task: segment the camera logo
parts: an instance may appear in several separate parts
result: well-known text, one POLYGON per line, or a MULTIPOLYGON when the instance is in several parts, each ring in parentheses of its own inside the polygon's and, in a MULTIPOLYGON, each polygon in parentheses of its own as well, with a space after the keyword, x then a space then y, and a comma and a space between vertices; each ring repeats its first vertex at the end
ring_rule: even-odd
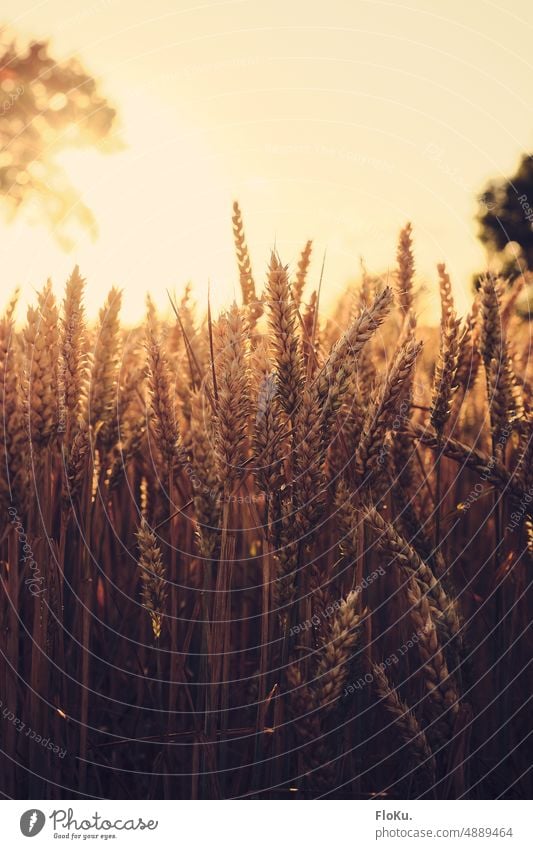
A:
POLYGON ((40 833, 44 826, 46 821, 45 814, 41 811, 37 809, 30 809, 22 814, 20 821, 20 829, 23 835, 27 837, 33 837, 40 833))

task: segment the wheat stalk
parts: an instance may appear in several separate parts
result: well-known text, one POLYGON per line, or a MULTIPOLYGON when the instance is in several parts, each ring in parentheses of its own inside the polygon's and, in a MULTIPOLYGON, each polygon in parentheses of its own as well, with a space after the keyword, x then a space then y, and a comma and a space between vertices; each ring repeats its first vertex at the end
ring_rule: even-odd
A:
POLYGON ((217 459, 214 447, 215 436, 212 415, 212 410, 203 393, 199 390, 191 394, 191 457, 193 473, 191 477, 196 517, 199 548, 203 557, 210 559, 216 556, 220 542, 220 526, 221 516, 220 499, 222 492, 222 486, 217 471, 217 459))

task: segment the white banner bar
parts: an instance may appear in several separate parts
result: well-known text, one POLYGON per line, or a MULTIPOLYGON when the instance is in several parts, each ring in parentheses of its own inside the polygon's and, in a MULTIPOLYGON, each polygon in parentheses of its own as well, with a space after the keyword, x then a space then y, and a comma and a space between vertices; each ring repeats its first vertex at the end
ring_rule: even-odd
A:
POLYGON ((529 802, 525 801, 436 801, 382 802, 348 801, 172 801, 150 800, 133 801, 107 800, 50 802, 38 801, 4 801, 0 809, 2 824, 0 843, 7 848, 32 845, 36 847, 61 846, 68 840, 70 844, 127 847, 201 847, 227 846, 233 849, 294 849, 335 846, 357 849, 397 847, 445 849, 455 847, 500 847, 504 849, 530 849, 533 844, 529 802))

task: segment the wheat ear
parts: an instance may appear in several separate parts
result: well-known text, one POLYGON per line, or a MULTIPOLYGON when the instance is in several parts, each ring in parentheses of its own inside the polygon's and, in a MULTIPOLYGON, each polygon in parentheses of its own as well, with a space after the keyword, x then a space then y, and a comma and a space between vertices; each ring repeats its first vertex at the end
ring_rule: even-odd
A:
POLYGON ((218 391, 218 401, 216 407, 216 445, 220 480, 225 481, 226 488, 231 488, 235 482, 243 473, 243 469, 247 454, 247 439, 249 408, 249 375, 246 326, 239 307, 234 303, 228 312, 222 314, 214 329, 218 391))
POLYGON ((499 460, 449 437, 443 438, 439 437, 430 429, 412 421, 404 430, 411 438, 419 440, 422 444, 449 457, 460 465, 473 470, 485 480, 500 488, 505 489, 519 501, 524 501, 524 493, 520 484, 499 460))
POLYGON ((427 596, 422 593, 420 586, 413 576, 407 586, 406 595, 410 610, 411 619, 416 629, 419 653, 423 666, 422 671, 427 693, 429 714, 433 722, 427 731, 429 740, 441 743, 448 741, 452 735, 453 727, 459 706, 459 695, 455 679, 449 674, 447 664, 440 643, 427 596))
POLYGON ((391 416, 396 412, 398 401, 409 381, 422 345, 410 336, 398 353, 393 362, 388 375, 377 390, 367 413, 362 435, 356 454, 356 466, 360 475, 364 477, 377 471, 382 462, 386 436, 390 427, 391 416))
POLYGON ((409 755, 414 765, 419 765, 429 773, 430 784, 434 784, 436 772, 436 766, 434 757, 425 734, 414 714, 400 698, 396 690, 391 685, 386 674, 380 665, 374 665, 372 672, 373 684, 375 691, 385 708, 394 720, 394 726, 402 741, 406 744, 409 755))
POLYGON ((253 435, 254 473, 259 489, 269 495, 273 492, 281 472, 282 460, 283 430, 277 394, 277 384, 273 373, 263 376, 258 392, 257 407, 253 435))
POLYGON ((120 346, 120 336, 119 313, 121 305, 121 292, 113 287, 100 311, 92 360, 88 401, 90 424, 96 432, 112 418, 117 385, 117 377, 120 346))
POLYGON ((450 279, 444 264, 438 264, 438 270, 439 274, 442 312, 440 332, 440 347, 436 365, 432 394, 430 413, 430 421, 435 430, 439 434, 443 432, 451 412, 451 403, 453 394, 457 387, 456 378, 459 350, 459 327, 460 323, 456 316, 451 289, 450 279))
POLYGON ((397 252, 397 269, 396 274, 398 301, 402 315, 407 316, 412 309, 414 302, 413 285, 414 271, 415 267, 412 246, 412 225, 408 222, 401 231, 399 237, 397 252))
POLYGON ((3 516, 13 503, 21 510, 27 498, 25 450, 27 443, 27 433, 24 423, 24 411, 19 376, 21 369, 19 344, 15 334, 13 319, 15 302, 12 302, 0 320, 0 460, 2 472, 0 476, 0 504, 4 506, 3 516))
POLYGON ((289 608, 294 599, 296 573, 299 566, 299 546, 295 539, 294 519, 292 501, 288 499, 277 504, 274 528, 274 539, 276 547, 275 558, 277 566, 276 573, 276 578, 273 589, 275 605, 282 623, 288 623, 289 608))
POLYGON ((165 577, 165 570, 160 549, 155 535, 143 517, 137 531, 137 537, 139 549, 139 563, 142 585, 142 592, 141 596, 143 605, 150 615, 153 633, 156 639, 160 638, 163 616, 165 611, 167 595, 167 583, 165 577))
POLYGON ((399 534, 391 523, 386 521, 374 507, 367 507, 364 517, 377 535, 377 545, 379 549, 392 555, 401 568, 406 569, 408 575, 413 574, 423 586, 425 592, 429 594, 432 605, 445 629, 449 638, 456 637, 460 630, 460 622, 456 605, 446 593, 440 581, 436 579, 431 569, 410 544, 399 534))
POLYGON ((65 444, 68 456, 78 425, 81 414, 82 402, 87 390, 88 370, 87 345, 83 300, 85 281, 80 274, 77 265, 67 281, 63 309, 61 348, 60 386, 64 420, 65 444))
POLYGON ((257 320, 261 315, 263 311, 262 303, 257 299, 256 290, 247 243, 246 242, 241 211, 238 203, 236 200, 233 204, 233 213, 232 220, 234 241, 239 272, 239 278, 243 301, 244 305, 249 308, 250 324, 254 325, 257 320))
POLYGON ((481 279, 480 294, 480 310, 479 314, 480 324, 480 349, 487 373, 489 373, 491 360, 500 361, 502 356, 503 338, 502 322, 500 308, 500 291, 496 280, 492 274, 487 274, 481 279))
POLYGON ((352 591, 340 603, 335 615, 329 622, 314 674, 314 680, 312 686, 316 705, 323 708, 334 709, 344 689, 350 663, 353 658, 353 650, 360 637, 362 619, 366 612, 358 613, 359 599, 358 591, 352 591))
POLYGON ((179 451, 179 432, 173 390, 168 362, 160 340, 156 322, 148 316, 146 328, 146 346, 148 381, 150 403, 151 423, 155 441, 164 461, 166 470, 171 473, 179 451))
POLYGON ((91 447, 88 426, 84 421, 80 425, 73 438, 66 465, 64 487, 62 494, 62 508, 65 512, 72 508, 74 504, 80 495, 87 470, 91 447))
POLYGON ((270 262, 266 292, 273 354, 276 374, 279 386, 279 394, 280 402, 287 415, 292 415, 299 401, 303 379, 302 366, 302 355, 300 349, 300 342, 297 332, 297 320, 295 304, 291 294, 288 278, 287 267, 282 264, 273 252, 270 262))
POLYGON ((59 411, 58 371, 59 351, 58 314, 50 280, 38 295, 37 309, 29 307, 24 335, 26 358, 26 372, 24 384, 26 412, 30 441, 38 452, 48 444, 57 431, 59 411))
POLYGON ((464 321, 460 336, 456 382, 461 389, 459 400, 455 400, 454 406, 458 409, 464 395, 474 383, 478 372, 481 359, 478 342, 479 334, 478 314, 479 310, 479 298, 475 298, 472 307, 464 321))
POLYGON ((297 270, 294 280, 291 287, 292 295, 297 306, 301 303, 302 295, 305 284, 312 251, 312 241, 308 240, 304 248, 301 253, 298 263, 297 270))
POLYGON ((316 380, 316 391, 318 404, 324 411, 324 426, 326 427, 339 409, 344 399, 361 352, 367 343, 386 318, 392 302, 392 290, 387 287, 379 294, 369 308, 364 307, 358 317, 341 337, 333 348, 316 380))

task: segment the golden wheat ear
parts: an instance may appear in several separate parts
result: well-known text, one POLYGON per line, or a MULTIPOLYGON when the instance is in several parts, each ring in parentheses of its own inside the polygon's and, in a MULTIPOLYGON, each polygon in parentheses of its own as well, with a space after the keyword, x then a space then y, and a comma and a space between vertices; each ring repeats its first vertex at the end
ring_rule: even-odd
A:
POLYGON ((155 639, 160 639, 162 622, 166 607, 167 593, 167 585, 161 551, 157 543, 156 536, 146 521, 143 517, 136 533, 139 549, 139 564, 142 587, 141 597, 143 605, 149 614, 155 639))
POLYGON ((391 421, 397 409, 399 399, 410 383, 415 364, 423 343, 417 342, 411 334, 402 347, 394 356, 389 372, 376 391, 367 412, 363 430, 356 454, 356 467, 360 476, 364 479, 369 475, 376 475, 386 467, 387 461, 386 438, 391 426, 391 421))
POLYGON ((59 421, 59 348, 58 311, 50 280, 46 284, 38 295, 37 308, 29 307, 27 315, 27 323, 23 333, 25 345, 25 378, 24 382, 25 404, 28 431, 32 446, 38 454, 48 445, 57 432, 59 421))
POLYGON ((367 615, 368 611, 360 611, 360 593, 353 589, 346 598, 337 603, 335 612, 331 619, 327 620, 322 639, 322 645, 312 684, 317 706, 331 710, 338 706, 338 702, 344 690, 350 664, 354 659, 356 646, 360 638, 362 619, 367 615))
POLYGON ((451 413, 451 403, 453 395, 457 388, 456 376, 458 367, 460 339, 459 334, 460 320, 458 320, 455 312, 450 279, 444 264, 439 264, 438 269, 440 285, 441 304, 440 347, 434 375, 430 413, 430 421, 436 432, 442 434, 451 413))
POLYGON ((116 394, 120 348, 120 328, 119 315, 122 297, 121 292, 113 287, 110 291, 104 304, 100 310, 93 351, 88 396, 88 416, 91 426, 95 432, 111 422, 116 394))
POLYGON ((252 329, 258 319, 262 315, 263 309, 262 303, 257 296, 255 283, 252 272, 252 268, 248 248, 245 237, 244 229, 240 207, 236 200, 233 204, 233 214, 232 219, 234 240, 239 276, 240 286, 244 305, 249 308, 250 325, 252 329))
POLYGON ((61 352, 60 375, 61 408, 60 415, 64 420, 61 424, 65 435, 65 443, 68 454, 77 431, 82 413, 82 406, 86 396, 89 373, 87 345, 87 334, 83 301, 83 297, 86 281, 80 274, 78 266, 76 266, 66 283, 61 330, 61 352))
POLYGON ((147 362, 148 386, 152 430, 157 447, 161 454, 168 474, 172 473, 173 466, 179 452, 179 430, 172 384, 168 362, 162 346, 155 317, 149 314, 147 318, 145 343, 147 362))
POLYGON ((397 263, 396 278, 398 302, 401 312, 406 317, 414 306, 413 280, 415 268, 413 251, 412 246, 412 225, 408 222, 401 231, 399 237, 397 252, 397 263))
POLYGON ((20 375, 22 371, 21 352, 14 326, 14 314, 18 297, 18 292, 8 306, 0 321, 0 462, 1 466, 0 481, 0 504, 4 509, 4 518, 9 507, 14 504, 20 509, 25 503, 28 494, 26 485, 27 429, 25 425, 24 402, 20 384, 20 375))
POLYGON ((224 312, 213 329, 216 375, 218 390, 218 400, 216 410, 216 447, 219 476, 229 490, 241 475, 248 455, 248 430, 250 406, 249 388, 250 380, 249 376, 248 337, 246 322, 239 307, 234 303, 228 312, 224 312))
POLYGON ((303 381, 303 362, 299 336, 297 330, 298 326, 296 308, 290 290, 287 267, 283 266, 273 251, 269 267, 266 294, 272 351, 279 388, 280 402, 287 415, 291 416, 299 403, 303 381))
POLYGON ((353 374, 356 369, 359 358, 364 347, 383 323, 390 309, 393 298, 391 289, 387 287, 378 294, 370 307, 362 309, 359 316, 355 319, 334 346, 318 376, 316 383, 316 393, 318 406, 324 412, 324 427, 327 428, 340 408, 345 397, 353 374))
POLYGON ((91 449, 89 429, 87 423, 81 423, 72 441, 72 444, 69 452, 66 456, 66 464, 62 495, 62 506, 64 511, 69 511, 75 504, 80 496, 87 472, 91 449))
POLYGON ((257 402, 257 412, 255 417, 253 435, 254 474, 260 491, 270 495, 274 490, 282 470, 282 452, 283 428, 277 396, 277 387, 274 375, 271 373, 264 376, 259 387, 257 402))
POLYGON ((306 282, 308 269, 311 261, 312 245, 312 241, 308 240, 304 248, 301 253, 298 263, 296 274, 291 286, 291 291, 297 308, 300 304, 302 299, 303 290, 306 282))

